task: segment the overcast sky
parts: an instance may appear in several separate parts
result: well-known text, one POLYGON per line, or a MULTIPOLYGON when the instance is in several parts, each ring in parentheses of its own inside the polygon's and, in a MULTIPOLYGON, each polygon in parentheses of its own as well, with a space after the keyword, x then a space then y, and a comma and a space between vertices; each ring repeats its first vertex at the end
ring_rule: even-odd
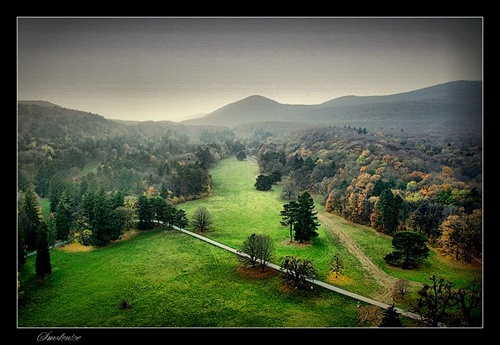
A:
POLYGON ((366 17, 356 18, 334 17, 219 17, 140 17, 136 18, 102 17, 18 17, 18 67, 18 100, 45 100, 64 107, 95 113, 110 119, 137 120, 167 120, 178 121, 196 114, 211 112, 225 105, 252 95, 261 95, 286 104, 317 104, 346 95, 384 95, 404 92, 456 80, 483 80, 483 17, 366 17))

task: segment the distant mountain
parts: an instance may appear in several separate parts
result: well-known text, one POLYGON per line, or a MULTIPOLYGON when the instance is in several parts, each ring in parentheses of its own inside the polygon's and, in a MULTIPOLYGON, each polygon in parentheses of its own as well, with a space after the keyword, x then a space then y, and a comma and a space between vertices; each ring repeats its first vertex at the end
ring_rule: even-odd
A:
POLYGON ((193 125, 215 125, 232 127, 251 123, 272 121, 296 122, 320 125, 362 127, 372 131, 378 130, 385 131, 402 131, 432 133, 468 135, 482 135, 482 81, 454 81, 408 92, 384 96, 347 96, 338 98, 316 105, 298 105, 282 104, 262 96, 255 95, 227 105, 201 118, 182 121, 181 123, 193 125))

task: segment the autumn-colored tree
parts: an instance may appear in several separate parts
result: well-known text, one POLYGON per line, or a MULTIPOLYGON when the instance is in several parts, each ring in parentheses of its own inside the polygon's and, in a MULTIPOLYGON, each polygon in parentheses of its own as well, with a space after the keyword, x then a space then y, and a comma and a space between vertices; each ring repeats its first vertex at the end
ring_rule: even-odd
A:
POLYGON ((339 274, 343 274, 344 270, 344 266, 343 261, 339 254, 335 254, 332 258, 329 264, 329 267, 331 271, 335 273, 335 278, 339 278, 338 277, 339 274))
POLYGON ((479 210, 474 210, 472 214, 467 214, 462 211, 457 214, 448 216, 443 222, 440 227, 442 234, 439 243, 441 252, 447 255, 449 255, 456 260, 468 263, 472 261, 474 257, 481 255, 482 248, 482 210, 478 209, 479 210))

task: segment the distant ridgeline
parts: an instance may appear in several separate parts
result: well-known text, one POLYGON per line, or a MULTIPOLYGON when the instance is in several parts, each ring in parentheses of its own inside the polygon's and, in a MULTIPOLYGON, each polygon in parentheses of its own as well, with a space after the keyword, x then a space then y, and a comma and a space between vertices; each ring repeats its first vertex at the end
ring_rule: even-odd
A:
POLYGON ((251 96, 236 102, 227 105, 201 118, 183 121, 184 124, 240 126, 244 124, 270 121, 313 124, 318 126, 357 127, 367 128, 370 132, 381 131, 386 132, 403 131, 414 134, 421 133, 426 133, 455 136, 477 137, 482 135, 482 81, 456 81, 398 94, 383 96, 347 96, 338 98, 316 105, 298 105, 282 104, 261 96, 251 96))

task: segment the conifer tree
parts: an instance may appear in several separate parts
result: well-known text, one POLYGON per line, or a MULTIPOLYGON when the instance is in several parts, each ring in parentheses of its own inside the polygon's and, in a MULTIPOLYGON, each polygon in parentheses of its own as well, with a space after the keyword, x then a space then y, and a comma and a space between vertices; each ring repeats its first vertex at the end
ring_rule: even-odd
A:
POLYGON ((380 327, 402 327, 402 324, 399 318, 399 314, 395 309, 394 305, 393 303, 390 307, 383 311, 383 317, 379 326, 380 327))
POLYGON ((50 259, 50 253, 48 243, 48 233, 47 226, 44 222, 40 222, 37 234, 37 243, 36 266, 36 274, 39 278, 43 280, 47 274, 52 274, 52 269, 50 259))
POLYGON ((297 199, 298 208, 297 211, 296 222, 294 226, 295 234, 295 240, 298 240, 299 242, 306 241, 318 236, 317 229, 320 225, 317 220, 317 213, 315 210, 314 202, 310 194, 306 191, 299 195, 297 199))

